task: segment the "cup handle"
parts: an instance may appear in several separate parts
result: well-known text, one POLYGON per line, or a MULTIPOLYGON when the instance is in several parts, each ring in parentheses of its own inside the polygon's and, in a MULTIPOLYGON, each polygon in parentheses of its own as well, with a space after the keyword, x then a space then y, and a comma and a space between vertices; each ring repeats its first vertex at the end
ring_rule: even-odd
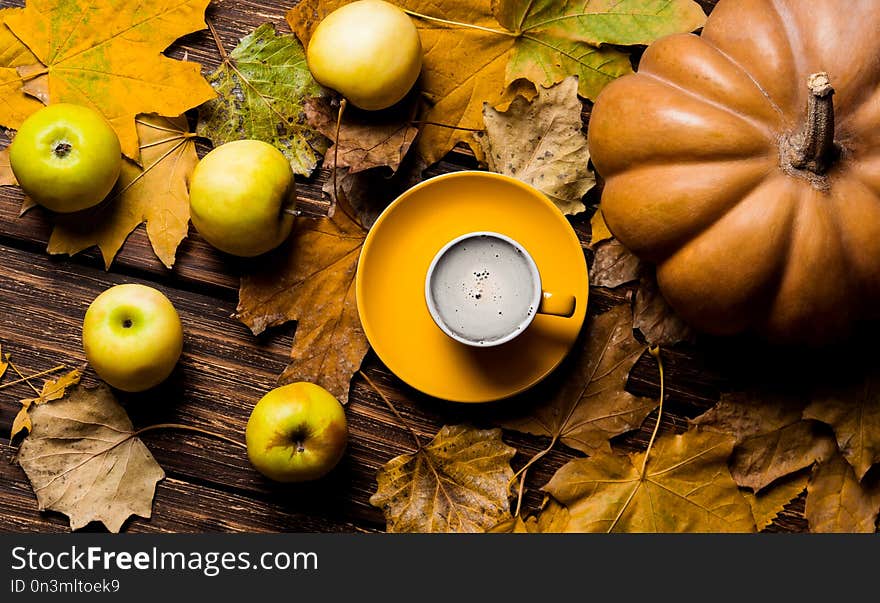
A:
POLYGON ((568 318, 573 317, 576 307, 576 298, 571 295, 557 295, 550 292, 542 291, 542 300, 536 313, 557 316, 568 318))

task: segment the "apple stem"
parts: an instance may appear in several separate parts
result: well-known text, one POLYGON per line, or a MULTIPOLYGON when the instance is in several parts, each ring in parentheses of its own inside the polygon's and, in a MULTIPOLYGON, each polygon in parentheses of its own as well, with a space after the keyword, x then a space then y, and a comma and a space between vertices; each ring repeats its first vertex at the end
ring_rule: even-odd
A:
POLYGON ((0 390, 20 383, 25 382, 39 395, 40 393, 30 382, 29 380, 50 374, 66 368, 66 365, 60 365, 28 376, 24 376, 12 362, 9 362, 9 366, 22 378, 0 385, 0 390))
POLYGON ((54 147, 53 152, 57 157, 61 158, 65 157, 69 154, 72 149, 72 145, 65 141, 60 142, 54 147))
POLYGON ((188 431, 215 438, 237 446, 246 450, 246 444, 234 439, 208 430, 193 426, 183 424, 171 423, 161 423, 142 428, 135 431, 131 436, 139 436, 144 433, 151 431, 168 429, 188 431))
POLYGON ((422 441, 416 432, 406 420, 402 416, 390 400, 376 385, 363 371, 357 371, 360 375, 368 384, 380 397, 389 408, 401 424, 403 426, 409 431, 415 442, 418 450, 422 450, 423 446, 422 441))

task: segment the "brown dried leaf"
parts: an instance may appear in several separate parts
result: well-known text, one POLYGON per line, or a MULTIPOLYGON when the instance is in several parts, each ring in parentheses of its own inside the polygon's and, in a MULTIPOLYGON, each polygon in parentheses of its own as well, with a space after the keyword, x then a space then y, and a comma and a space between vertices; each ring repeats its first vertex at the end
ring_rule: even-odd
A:
POLYGON ((55 216, 56 224, 48 244, 48 253, 73 255, 96 244, 101 249, 106 269, 110 266, 116 254, 132 231, 146 221, 146 231, 155 254, 168 269, 174 265, 177 247, 187 235, 190 215, 188 186, 190 177, 198 161, 194 140, 185 116, 170 118, 153 115, 139 115, 136 119, 136 127, 140 142, 139 148, 142 166, 124 159, 120 177, 114 190, 105 202, 94 208, 73 214, 55 216))
POLYGON ((559 469, 544 489, 568 508, 569 521, 565 531, 574 532, 752 532, 755 527, 750 507, 728 472, 727 461, 734 444, 734 438, 709 431, 693 430, 681 435, 666 435, 658 437, 650 451, 626 456, 601 452, 589 458, 573 460, 559 469), (642 470, 646 454, 648 458, 643 475, 642 470))
POLYGON ((590 272, 591 285, 608 288, 614 288, 640 279, 642 271, 642 265, 639 259, 625 248, 620 242, 612 238, 598 243, 594 248, 595 252, 594 259, 590 272))
POLYGON ((818 420, 831 426, 835 433, 840 451, 853 468, 857 479, 861 480, 872 466, 880 461, 880 379, 880 371, 869 369, 850 376, 846 380, 827 385, 813 394, 811 403, 803 412, 804 417, 818 420))
POLYGON ((16 186, 18 183, 11 169, 8 146, 7 148, 0 149, 0 186, 16 186))
POLYGON ((487 531, 491 533, 565 533, 569 518, 568 510, 563 505, 548 496, 540 512, 524 520, 521 516, 505 520, 487 531))
POLYGON ((656 400, 634 396, 625 390, 629 372, 646 348, 633 337, 631 311, 627 305, 622 305, 590 320, 584 335, 584 347, 574 361, 561 387, 551 399, 533 409, 528 416, 500 421, 502 427, 516 431, 558 439, 565 445, 588 454, 610 451, 609 438, 638 428, 644 419, 659 404, 656 400))
POLYGON ((33 407, 30 412, 34 428, 21 445, 17 459, 31 482, 41 510, 59 511, 69 517, 71 530, 78 530, 93 521, 101 521, 109 531, 116 533, 131 514, 149 518, 156 485, 164 476, 164 472, 138 437, 124 409, 117 403, 109 389, 103 385, 95 389, 75 388, 65 398, 33 407))
POLYGON ((634 327, 640 331, 651 346, 669 346, 683 342, 693 342, 696 338, 696 334, 672 309, 663 297, 657 284, 653 269, 643 269, 639 287, 636 292, 634 303, 634 327))
POLYGON ((600 208, 597 208, 591 219, 591 234, 590 247, 593 248, 599 243, 612 238, 613 236, 607 226, 600 208))
POLYGON ((388 532, 483 532, 509 518, 509 483, 514 475, 509 463, 516 450, 502 442, 500 429, 480 430, 461 425, 442 427, 431 442, 414 453, 396 457, 384 465, 377 474, 378 489, 370 500, 371 504, 382 509, 386 518, 388 532))
MULTIPOLYGON (((386 111, 366 112, 350 106, 345 111, 339 133, 339 147, 337 152, 335 143, 325 152, 323 168, 333 169, 337 159, 339 168, 347 168, 353 173, 377 167, 390 167, 393 172, 397 170, 417 135, 419 129, 412 125, 413 111, 411 107, 398 105, 386 111)), ((332 141, 336 139, 336 129, 339 105, 327 97, 308 98, 303 108, 310 125, 332 141)))
POLYGON ((784 507, 800 495, 806 488, 809 475, 805 470, 782 478, 757 494, 744 489, 743 494, 750 506, 758 531, 762 530, 771 524, 778 514, 783 511, 784 507))
POLYGON ((279 250, 261 260, 252 272, 242 277, 236 316, 257 335, 268 328, 294 320, 298 321, 290 363, 280 378, 280 382, 309 381, 322 385, 343 403, 347 403, 351 377, 359 367, 369 347, 359 319, 356 305, 355 276, 360 252, 367 232, 353 216, 352 208, 341 202, 333 216, 320 219, 298 218, 289 242, 279 250))
POLYGON ((739 485, 759 491, 779 478, 809 466, 815 462, 827 458, 836 450, 836 443, 817 422, 801 419, 804 400, 795 396, 768 391, 756 391, 724 394, 717 405, 691 422, 704 428, 732 436, 736 439, 736 447, 730 462, 732 475, 739 485))
POLYGON ((32 433, 32 421, 29 415, 29 411, 32 406, 60 399, 65 395, 67 388, 79 384, 82 374, 81 369, 75 369, 59 377, 50 379, 45 381, 38 397, 19 400, 22 406, 14 419, 10 436, 10 442, 22 431, 26 429, 32 433))
POLYGON ((874 533, 880 505, 880 481, 873 479, 869 483, 859 482, 852 467, 842 455, 838 454, 816 466, 807 486, 807 493, 805 514, 812 532, 874 533))
POLYGON ((500 112, 487 104, 482 108, 486 131, 475 135, 483 149, 489 170, 514 177, 535 187, 549 197, 566 216, 584 211, 583 197, 596 183, 595 176, 588 167, 589 153, 581 115, 583 106, 578 96, 578 78, 571 76, 549 89, 538 87, 538 94, 531 103, 523 97, 517 97, 505 112, 500 112))

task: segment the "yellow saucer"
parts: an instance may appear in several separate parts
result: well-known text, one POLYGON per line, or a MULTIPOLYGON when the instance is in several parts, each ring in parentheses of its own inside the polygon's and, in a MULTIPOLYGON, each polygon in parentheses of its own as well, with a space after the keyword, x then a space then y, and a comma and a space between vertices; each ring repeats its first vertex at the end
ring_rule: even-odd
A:
POLYGON ((585 318, 589 287, 585 257, 574 230, 551 201, 535 189, 515 179, 488 172, 455 172, 424 181, 399 197, 382 213, 367 237, 361 253, 356 282, 357 305, 363 327, 373 349, 390 370, 409 385, 433 397, 460 402, 488 402, 512 396, 538 383, 559 365, 575 341, 585 318), (513 341, 496 347, 472 348, 449 338, 432 320, 425 298, 425 276, 435 254, 450 240, 472 231, 495 231, 521 242, 536 261, 545 291, 576 296, 576 314, 571 318, 538 315, 528 329, 513 341))

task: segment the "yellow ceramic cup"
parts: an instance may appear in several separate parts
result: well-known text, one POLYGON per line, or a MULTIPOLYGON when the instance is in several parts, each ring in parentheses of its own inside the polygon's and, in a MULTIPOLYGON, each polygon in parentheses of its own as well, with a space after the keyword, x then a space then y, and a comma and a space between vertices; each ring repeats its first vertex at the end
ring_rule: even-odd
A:
POLYGON ((574 315, 576 303, 575 295, 561 295, 543 290, 538 266, 526 249, 514 239, 498 232, 480 231, 464 234, 446 243, 434 256, 425 277, 425 299, 432 318, 436 324, 446 335, 463 344, 475 347, 489 347, 504 344, 514 339, 527 329, 538 313, 568 318, 574 315))

